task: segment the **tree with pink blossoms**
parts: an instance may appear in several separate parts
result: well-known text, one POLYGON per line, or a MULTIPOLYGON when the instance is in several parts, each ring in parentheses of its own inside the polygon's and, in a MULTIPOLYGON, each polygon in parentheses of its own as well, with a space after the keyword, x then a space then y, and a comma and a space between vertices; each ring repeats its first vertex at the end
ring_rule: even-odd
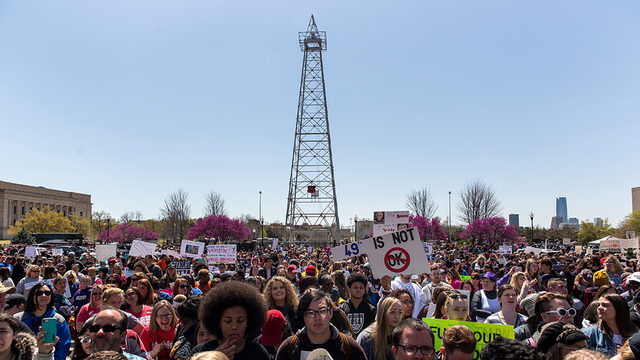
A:
POLYGON ((237 219, 231 219, 224 215, 212 215, 197 220, 194 226, 190 228, 187 235, 187 239, 192 240, 196 239, 213 238, 217 241, 232 240, 245 241, 251 238, 251 232, 245 223, 237 219))
POLYGON ((99 235, 97 239, 98 241, 103 243, 108 242, 117 242, 122 243, 127 242, 131 242, 135 239, 150 240, 154 240, 158 239, 158 234, 145 225, 138 225, 129 221, 128 223, 121 223, 109 231, 109 235, 107 238, 107 229, 103 230, 99 235))
POLYGON ((434 218, 430 219, 422 216, 409 216, 410 227, 417 227, 421 240, 446 240, 447 236, 443 228, 442 227, 438 218, 434 218))
POLYGON ((520 243, 524 241, 522 237, 519 236, 515 228, 511 225, 507 225, 506 220, 500 217, 493 217, 491 218, 477 219, 466 227, 465 231, 460 234, 460 239, 470 239, 476 242, 490 245, 494 247, 503 244, 511 244, 520 243))

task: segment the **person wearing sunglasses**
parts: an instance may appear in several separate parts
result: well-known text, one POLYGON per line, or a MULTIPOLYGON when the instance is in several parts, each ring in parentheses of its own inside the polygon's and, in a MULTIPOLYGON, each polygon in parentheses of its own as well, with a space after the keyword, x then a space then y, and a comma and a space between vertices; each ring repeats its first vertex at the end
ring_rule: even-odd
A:
POLYGON ((89 327, 93 322, 86 322, 78 332, 74 338, 74 342, 73 351, 71 355, 71 360, 85 360, 92 352, 92 348, 89 327))
POLYGON ((96 314, 101 310, 102 300, 102 295, 104 287, 105 286, 96 284, 91 288, 90 297, 89 303, 82 306, 76 318, 76 330, 83 328, 84 324, 88 319, 96 314))
POLYGON ((527 317, 516 312, 517 298, 517 291, 510 285, 502 285, 498 291, 498 297, 501 307, 500 311, 489 316, 484 322, 490 324, 509 325, 514 326, 514 328, 526 323, 527 317))
POLYGON ((558 321, 561 322, 573 323, 576 311, 570 304, 570 298, 566 295, 547 292, 537 297, 534 307, 535 315, 533 319, 529 319, 526 324, 521 325, 514 330, 515 338, 526 340, 530 345, 535 346, 542 328, 545 324, 558 321), (528 337, 524 334, 528 331, 535 331, 532 335, 528 337))
POLYGON ((173 296, 181 294, 187 297, 194 295, 202 294, 201 290, 197 288, 194 288, 190 285, 188 280, 184 278, 179 278, 174 282, 173 291, 173 296))
POLYGON ((92 323, 89 327, 90 337, 92 348, 92 353, 103 351, 114 351, 124 355, 130 360, 144 360, 144 358, 130 353, 124 352, 121 346, 127 335, 127 325, 128 321, 126 315, 123 311, 111 308, 100 311, 93 319, 92 323))
POLYGON ((125 293, 125 303, 126 301, 125 312, 126 312, 136 317, 144 327, 150 325, 150 320, 152 313, 153 308, 150 306, 144 304, 144 298, 141 292, 138 288, 133 287, 128 289, 125 293))
POLYGON ((27 297, 31 288, 36 284, 42 281, 42 279, 40 276, 41 271, 39 265, 28 265, 26 272, 26 276, 19 280, 16 286, 16 293, 20 294, 27 297))
POLYGON ((447 293, 447 299, 443 307, 444 318, 449 320, 462 321, 470 321, 469 316, 469 301, 468 296, 457 291, 447 293))
POLYGON ((15 317, 19 319, 37 336, 41 328, 42 319, 47 318, 52 318, 56 319, 56 329, 59 340, 55 347, 55 351, 54 356, 55 360, 65 360, 69 352, 71 344, 71 335, 66 320, 62 315, 58 314, 54 306, 54 294, 50 286, 44 283, 38 283, 30 290, 24 312, 16 314, 15 317))

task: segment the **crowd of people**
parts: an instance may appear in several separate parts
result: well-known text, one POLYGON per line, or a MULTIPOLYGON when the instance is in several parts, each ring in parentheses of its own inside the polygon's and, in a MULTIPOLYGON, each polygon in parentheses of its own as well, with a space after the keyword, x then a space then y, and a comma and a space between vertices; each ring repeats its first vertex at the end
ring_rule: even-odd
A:
POLYGON ((501 254, 487 247, 466 247, 441 246, 435 249, 430 259, 430 268, 423 273, 376 277, 365 254, 335 262, 326 249, 280 248, 238 252, 237 261, 231 264, 206 264, 206 257, 190 259, 191 269, 176 268, 177 261, 187 260, 157 253, 137 258, 123 252, 101 263, 88 253, 79 258, 72 251, 60 257, 45 253, 26 259, 17 248, 5 248, 0 256, 0 303, 5 313, 0 315, 0 359, 80 360, 99 359, 110 353, 109 359, 158 360, 294 360, 331 359, 339 360, 472 359, 640 359, 640 273, 637 260, 613 253, 582 254, 567 248, 562 252, 501 254), (465 322, 513 326, 514 339, 497 336, 479 351, 476 336, 465 322), (456 320, 455 324, 435 333, 424 319, 456 320))

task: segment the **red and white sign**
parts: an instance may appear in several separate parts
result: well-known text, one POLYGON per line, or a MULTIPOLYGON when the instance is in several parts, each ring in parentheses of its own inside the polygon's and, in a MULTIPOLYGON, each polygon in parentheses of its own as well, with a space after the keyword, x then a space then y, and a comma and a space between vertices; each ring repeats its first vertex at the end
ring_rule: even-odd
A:
POLYGON ((412 228, 408 229, 362 240, 362 245, 359 246, 360 251, 367 254, 373 275, 377 278, 387 275, 396 276, 402 274, 415 274, 430 273, 430 270, 423 244, 419 236, 417 228, 412 228))

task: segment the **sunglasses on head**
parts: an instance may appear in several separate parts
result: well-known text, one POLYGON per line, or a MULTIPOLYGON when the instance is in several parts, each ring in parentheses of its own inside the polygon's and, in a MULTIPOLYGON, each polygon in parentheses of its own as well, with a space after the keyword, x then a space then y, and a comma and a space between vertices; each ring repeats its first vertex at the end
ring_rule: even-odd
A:
POLYGON ((553 311, 549 311, 545 312, 547 314, 554 313, 562 317, 569 316, 574 317, 577 313, 576 309, 572 308, 565 309, 563 308, 559 308, 553 311))
POLYGON ((112 324, 103 325, 93 324, 89 327, 89 331, 92 333, 96 333, 102 329, 104 333, 105 332, 111 333, 121 329, 115 325, 110 325, 112 324))

